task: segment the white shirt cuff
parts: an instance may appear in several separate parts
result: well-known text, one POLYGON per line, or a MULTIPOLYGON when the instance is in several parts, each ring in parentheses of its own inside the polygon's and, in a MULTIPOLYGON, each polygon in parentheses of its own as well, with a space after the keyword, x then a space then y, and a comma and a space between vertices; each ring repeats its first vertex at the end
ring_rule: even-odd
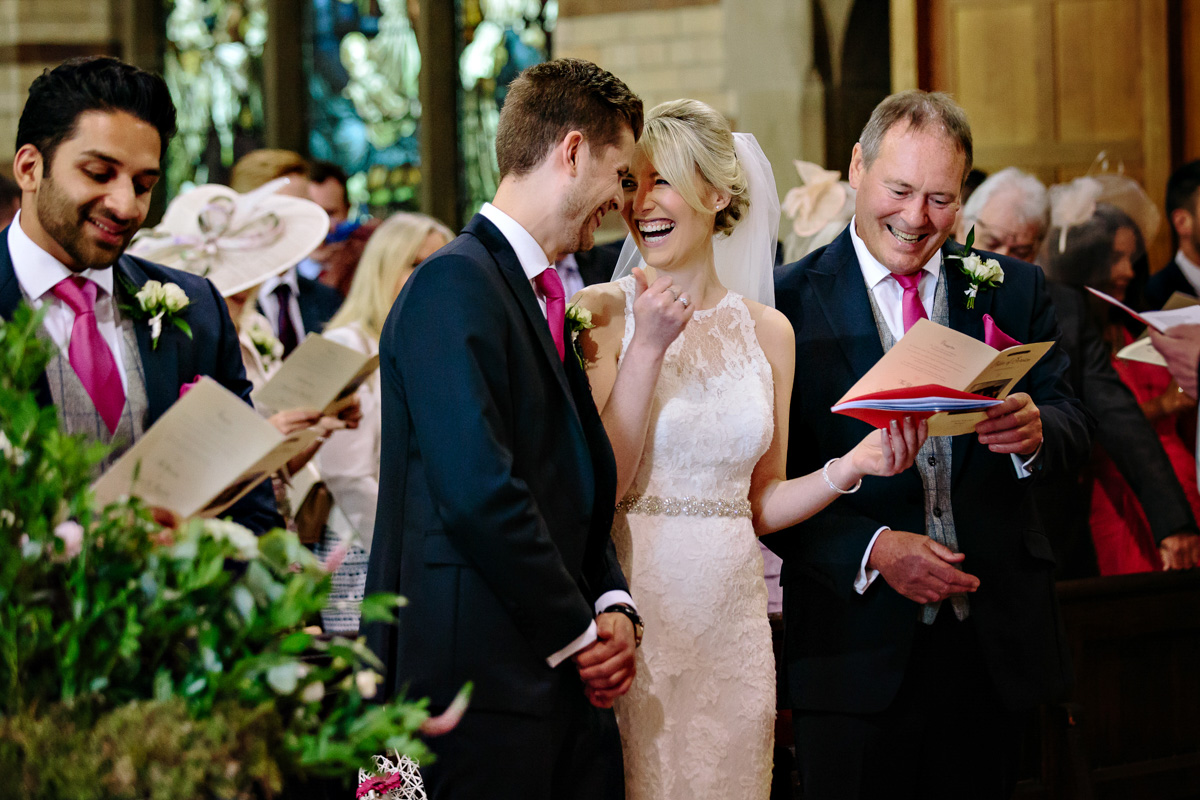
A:
POLYGON ((589 623, 587 630, 565 647, 547 658, 547 662, 551 668, 555 668, 565 660, 597 640, 597 627, 594 620, 589 623))
MULTIPOLYGON (((547 662, 551 668, 555 668, 564 661, 597 640, 598 634, 596 623, 592 621, 586 631, 565 647, 547 658, 547 662)), ((627 604, 636 611, 636 606, 628 592, 620 590, 612 590, 600 595, 594 606, 594 614, 602 613, 605 608, 615 604, 627 604)))
POLYGON ((601 595, 595 603, 594 608, 594 614, 599 615, 604 609, 616 604, 624 604, 629 606, 636 611, 637 608, 628 592, 621 590, 611 590, 601 595))
POLYGON ((875 543, 880 534, 886 530, 890 530, 890 526, 881 526, 875 533, 868 544, 861 561, 859 570, 854 583, 855 590, 858 594, 862 595, 880 574, 878 570, 874 569, 868 569, 867 564, 875 543))
POLYGON ((1032 476, 1032 466, 1040 455, 1043 446, 1039 444, 1039 446, 1032 455, 1025 459, 1020 454, 1010 454, 1012 458, 1013 462, 1018 478, 1026 478, 1032 476))

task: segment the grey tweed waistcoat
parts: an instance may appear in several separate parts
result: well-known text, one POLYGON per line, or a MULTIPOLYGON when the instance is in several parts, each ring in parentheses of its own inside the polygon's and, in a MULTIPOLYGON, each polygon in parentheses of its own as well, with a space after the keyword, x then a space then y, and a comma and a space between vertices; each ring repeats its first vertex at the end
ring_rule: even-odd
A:
POLYGON ((88 440, 112 445, 112 449, 97 468, 97 476, 118 459, 144 432, 148 410, 148 403, 144 372, 133 324, 130 319, 118 319, 122 337, 122 356, 126 378, 126 400, 117 429, 111 434, 70 363, 67 354, 57 350, 47 367, 46 374, 60 423, 67 433, 84 435, 88 440))
MULTIPOLYGON (((924 490, 926 534, 953 551, 958 551, 951 499, 952 451, 952 437, 928 437, 919 453, 916 464, 921 476, 924 490)), ((948 297, 947 281, 939 278, 935 290, 934 306, 931 321, 949 328, 948 297)), ((872 292, 868 290, 868 296, 884 352, 895 346, 896 340, 881 313, 872 292)), ((961 620, 969 614, 969 608, 966 596, 957 595, 951 598, 956 617, 961 620)), ((927 624, 933 624, 940 606, 940 602, 924 605, 920 618, 927 624)))

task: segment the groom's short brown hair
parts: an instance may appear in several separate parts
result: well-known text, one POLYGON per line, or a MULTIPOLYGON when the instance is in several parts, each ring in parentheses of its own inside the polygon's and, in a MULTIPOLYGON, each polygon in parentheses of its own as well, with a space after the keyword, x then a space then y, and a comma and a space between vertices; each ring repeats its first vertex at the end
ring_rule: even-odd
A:
POLYGON ((521 175, 532 171, 562 137, 574 129, 582 133, 590 147, 606 147, 617 143, 625 125, 631 129, 635 139, 640 136, 643 122, 643 102, 618 78, 589 61, 564 58, 538 64, 523 71, 510 85, 500 114, 496 140, 497 161, 501 178, 510 173, 521 175))

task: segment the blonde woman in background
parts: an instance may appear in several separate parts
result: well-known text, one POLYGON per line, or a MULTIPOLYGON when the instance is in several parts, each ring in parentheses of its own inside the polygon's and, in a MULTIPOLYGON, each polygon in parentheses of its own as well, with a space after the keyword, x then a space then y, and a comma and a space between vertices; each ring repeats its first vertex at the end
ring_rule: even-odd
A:
MULTIPOLYGON (((345 558, 334 574, 333 607, 323 612, 324 628, 330 631, 357 631, 376 512, 380 457, 381 419, 379 375, 374 375, 359 388, 362 419, 357 429, 336 432, 325 445, 318 458, 321 474, 334 499, 325 539, 315 550, 321 558, 345 551, 345 558)), ((324 333, 327 338, 368 355, 377 354, 380 334, 390 309, 404 284, 418 265, 453 238, 452 232, 438 221, 420 214, 396 213, 381 224, 367 242, 346 299, 324 333)))

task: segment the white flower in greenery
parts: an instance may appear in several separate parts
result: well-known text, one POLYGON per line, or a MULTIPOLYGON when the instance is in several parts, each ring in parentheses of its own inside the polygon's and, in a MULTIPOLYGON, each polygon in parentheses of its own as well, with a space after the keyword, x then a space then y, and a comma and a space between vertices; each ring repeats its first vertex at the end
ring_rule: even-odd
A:
POLYGON ((1004 273, 998 261, 994 259, 985 260, 975 252, 962 258, 962 269, 970 276, 980 283, 988 282, 995 283, 1003 283, 1004 273))
POLYGON ((966 238, 966 242, 961 253, 946 257, 960 260, 962 270, 970 280, 969 288, 965 292, 968 299, 967 304, 967 309, 973 309, 975 300, 980 291, 1000 285, 1004 280, 1004 272, 998 261, 990 258, 985 260, 978 254, 971 251, 974 239, 974 229, 973 227, 966 238))
POLYGON ((229 542, 237 549, 239 559, 247 561, 257 557, 259 553, 257 537, 250 531, 241 525, 227 520, 207 519, 202 522, 202 531, 217 540, 229 542))
POLYGON ((172 283, 168 283, 163 286, 163 302, 168 312, 174 313, 180 311, 189 305, 189 299, 186 293, 176 284, 172 283))
POLYGON ((163 285, 159 281, 150 280, 145 283, 140 290, 136 293, 135 297, 143 311, 150 312, 154 311, 156 307, 164 302, 166 295, 163 285))
POLYGON ((315 703, 319 702, 324 698, 325 690, 323 682, 319 681, 314 681, 304 687, 299 696, 301 701, 307 703, 315 703))
POLYGON ((579 340, 579 336, 582 331, 591 329, 595 327, 590 310, 576 303, 572 303, 567 306, 565 317, 571 332, 572 349, 581 370, 586 370, 586 362, 579 340))
POLYGON ((10 462, 17 467, 23 466, 26 459, 26 454, 24 450, 13 445, 4 433, 0 430, 0 455, 3 455, 4 459, 10 462))
POLYGON ((249 327, 248 333, 250 340, 256 351, 262 359, 264 366, 269 367, 283 357, 284 349, 283 345, 273 332, 256 320, 249 327))
POLYGON ((190 305, 190 300, 184 290, 176 284, 169 282, 165 284, 151 280, 139 287, 122 278, 125 288, 135 299, 138 305, 131 307, 122 305, 121 309, 135 318, 146 320, 150 327, 152 347, 157 348, 164 322, 171 323, 182 331, 189 339, 193 336, 190 326, 177 315, 190 305))
POLYGON ((382 680, 382 676, 378 673, 372 670, 360 670, 355 675, 355 681, 359 694, 366 699, 370 699, 374 697, 377 692, 377 685, 382 680))

